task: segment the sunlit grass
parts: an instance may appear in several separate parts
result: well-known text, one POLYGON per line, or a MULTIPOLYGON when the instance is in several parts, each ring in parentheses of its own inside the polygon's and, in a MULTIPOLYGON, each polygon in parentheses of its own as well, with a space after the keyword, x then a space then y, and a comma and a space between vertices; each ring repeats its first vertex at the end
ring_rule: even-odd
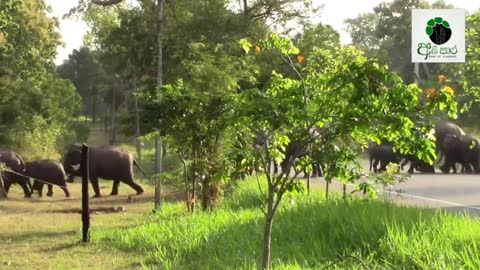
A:
MULTIPOLYGON (((474 218, 422 209, 400 207, 380 202, 363 202, 357 199, 347 202, 338 197, 325 201, 323 192, 315 190, 308 196, 304 194, 290 195, 286 197, 274 223, 272 258, 275 269, 299 269, 312 268, 317 269, 334 263, 340 269, 362 269, 363 264, 375 269, 480 269, 480 253, 478 249, 480 237, 480 226, 474 218)), ((186 215, 181 204, 166 204, 161 212, 153 217, 151 221, 133 228, 105 231, 100 235, 105 246, 121 251, 140 255, 142 263, 145 267, 173 269, 248 269, 257 268, 260 264, 262 245, 264 216, 257 206, 262 195, 258 191, 256 180, 242 181, 234 193, 224 200, 220 208, 212 212, 200 212, 193 215, 186 215)))

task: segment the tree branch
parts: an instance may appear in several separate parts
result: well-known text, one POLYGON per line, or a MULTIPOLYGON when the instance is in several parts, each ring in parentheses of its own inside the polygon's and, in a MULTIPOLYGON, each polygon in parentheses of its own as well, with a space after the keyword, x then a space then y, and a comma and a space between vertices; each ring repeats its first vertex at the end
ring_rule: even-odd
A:
POLYGON ((92 0, 91 2, 97 5, 104 6, 109 6, 117 4, 123 1, 124 0, 92 0))

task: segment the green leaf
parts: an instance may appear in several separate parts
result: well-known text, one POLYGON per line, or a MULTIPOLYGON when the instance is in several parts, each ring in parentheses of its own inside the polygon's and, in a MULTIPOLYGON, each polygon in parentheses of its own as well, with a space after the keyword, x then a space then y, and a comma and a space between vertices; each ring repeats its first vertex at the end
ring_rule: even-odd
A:
POLYGON ((241 47, 242 47, 246 54, 248 54, 248 53, 252 47, 252 44, 247 40, 249 39, 243 38, 239 40, 239 43, 241 47))
POLYGON ((433 28, 429 26, 427 26, 426 29, 426 33, 429 37, 430 36, 433 34, 433 28))

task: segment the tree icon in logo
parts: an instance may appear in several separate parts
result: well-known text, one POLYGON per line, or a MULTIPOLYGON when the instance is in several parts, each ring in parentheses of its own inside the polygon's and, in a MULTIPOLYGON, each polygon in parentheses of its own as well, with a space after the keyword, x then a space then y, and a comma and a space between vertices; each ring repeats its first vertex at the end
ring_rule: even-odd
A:
POLYGON ((441 45, 447 42, 450 38, 452 34, 452 31, 448 22, 444 20, 440 17, 435 17, 437 18, 431 19, 427 22, 426 32, 432 42, 438 45, 441 45))

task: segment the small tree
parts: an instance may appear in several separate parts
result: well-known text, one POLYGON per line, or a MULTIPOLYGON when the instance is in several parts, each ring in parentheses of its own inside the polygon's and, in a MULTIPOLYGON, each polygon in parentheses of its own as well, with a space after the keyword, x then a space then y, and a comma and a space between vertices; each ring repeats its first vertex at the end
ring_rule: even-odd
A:
MULTIPOLYGON (((253 153, 254 159, 260 160, 261 168, 266 178, 268 189, 262 210, 265 215, 265 222, 263 246, 263 269, 270 268, 271 236, 273 219, 285 192, 301 188, 296 179, 296 174, 290 174, 290 168, 295 164, 295 160, 301 157, 296 169, 311 170, 311 159, 306 151, 309 146, 315 146, 324 156, 325 178, 329 180, 336 178, 344 182, 357 180, 361 176, 360 165, 357 161, 356 145, 366 146, 368 140, 380 141, 383 137, 395 143, 395 151, 416 153, 418 157, 432 163, 435 157, 435 149, 430 132, 433 126, 427 118, 440 108, 449 110, 451 116, 455 118, 456 104, 448 91, 441 91, 433 98, 420 98, 424 92, 415 85, 405 85, 399 76, 388 71, 387 67, 379 65, 376 60, 365 57, 362 51, 351 47, 339 47, 334 50, 315 49, 304 64, 302 56, 294 60, 294 56, 299 54, 299 50, 288 40, 273 34, 255 46, 257 53, 261 50, 268 51, 276 54, 287 62, 295 72, 297 78, 287 78, 273 71, 270 80, 263 89, 252 89, 241 94, 238 103, 238 120, 254 134, 262 134, 265 143, 253 153), (274 175, 270 167, 273 162, 281 162, 285 157, 285 148, 291 141, 296 143, 296 150, 289 154, 279 175, 274 175), (314 136, 312 130, 317 130, 321 134, 314 136)), ((243 39, 240 43, 247 53, 254 46, 247 40, 243 39)))

